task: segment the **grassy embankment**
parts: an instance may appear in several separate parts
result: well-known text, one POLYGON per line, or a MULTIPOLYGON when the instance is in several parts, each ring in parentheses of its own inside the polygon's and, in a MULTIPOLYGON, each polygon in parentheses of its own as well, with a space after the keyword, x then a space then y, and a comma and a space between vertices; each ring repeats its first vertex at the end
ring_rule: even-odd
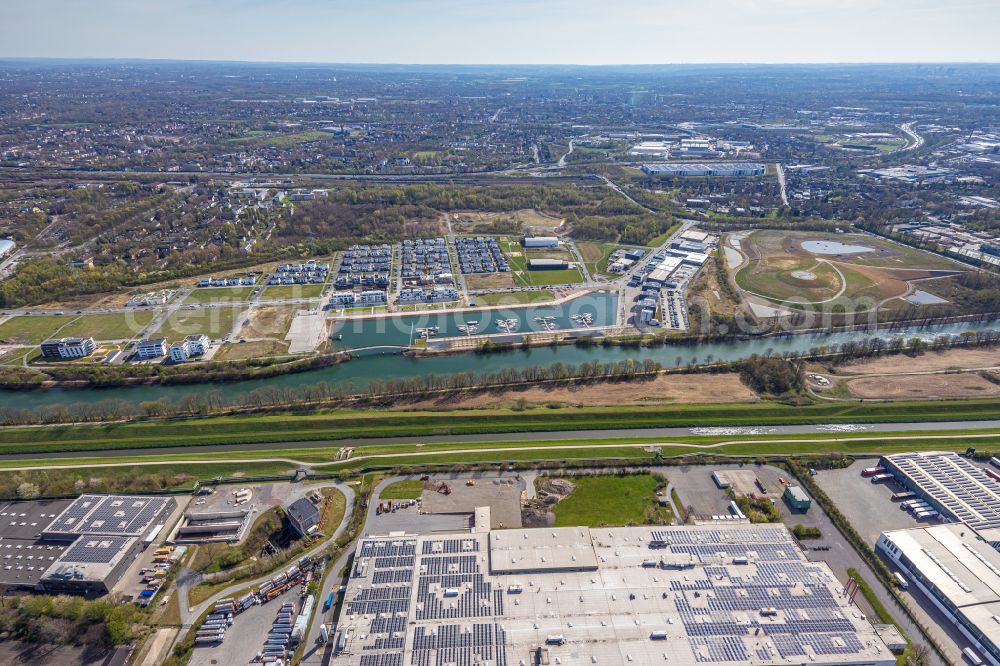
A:
POLYGON ((125 448, 194 447, 202 445, 267 443, 409 436, 470 435, 542 431, 624 429, 666 427, 901 422, 975 420, 1000 418, 1000 403, 993 399, 942 401, 905 401, 886 403, 826 403, 804 406, 792 406, 769 401, 730 404, 588 407, 518 411, 514 409, 480 409, 445 412, 412 412, 390 413, 374 410, 343 410, 310 414, 253 415, 107 424, 83 424, 71 426, 8 427, 0 431, 0 454, 111 450, 125 448))

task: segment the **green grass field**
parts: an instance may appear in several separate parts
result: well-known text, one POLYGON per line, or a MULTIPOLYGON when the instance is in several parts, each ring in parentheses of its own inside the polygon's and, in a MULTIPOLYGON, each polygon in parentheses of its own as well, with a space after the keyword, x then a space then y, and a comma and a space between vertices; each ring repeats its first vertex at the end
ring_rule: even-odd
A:
POLYGON ((623 246, 607 243, 577 242, 577 248, 584 260, 585 265, 588 271, 592 276, 597 274, 610 275, 607 271, 609 257, 616 250, 623 246))
POLYGON ((185 298, 184 303, 188 304, 222 302, 235 302, 247 300, 255 288, 251 286, 242 286, 240 287, 217 287, 199 288, 192 290, 190 294, 185 298))
POLYGON ((671 511, 658 506, 655 493, 659 488, 660 482, 651 475, 646 474, 624 477, 610 476, 588 477, 574 477, 570 479, 575 485, 573 492, 554 506, 555 526, 588 526, 592 527, 647 524, 651 523, 668 524, 674 520, 671 511))
POLYGON ((284 285, 270 286, 265 289, 261 296, 261 300, 279 300, 303 298, 315 298, 321 296, 325 285, 317 284, 310 284, 308 285, 284 285))
POLYGON ((381 492, 380 497, 386 500, 393 500, 416 499, 421 497, 423 489, 423 482, 419 480, 402 480, 389 485, 381 492))
POLYGON ((54 335, 59 328, 68 324, 73 318, 69 316, 33 316, 20 316, 14 317, 0 324, 0 340, 28 344, 37 344, 54 335))
POLYGON ((99 341, 106 340, 130 339, 137 336, 153 320, 155 312, 144 311, 131 311, 123 313, 112 313, 81 316, 73 320, 66 326, 60 330, 60 336, 87 336, 92 337, 99 341))
POLYGON ((664 233, 649 240, 646 244, 647 247, 656 248, 664 244, 670 236, 676 232, 680 227, 682 223, 677 223, 671 227, 664 233))
POLYGON ((237 317, 241 315, 244 307, 238 306, 203 307, 195 310, 182 310, 172 313, 158 330, 155 335, 166 337, 169 342, 177 341, 188 335, 203 333, 213 339, 219 339, 230 332, 237 317))
POLYGON ((566 254, 569 261, 568 253, 558 251, 550 252, 535 251, 530 254, 514 239, 505 237, 500 239, 500 245, 514 274, 515 282, 518 286, 547 286, 565 284, 576 284, 584 281, 582 274, 578 269, 554 270, 527 270, 527 260, 531 258, 541 258, 547 254, 566 254))
POLYGON ((227 140, 232 143, 246 143, 261 146, 286 147, 292 146, 308 142, 328 139, 332 136, 329 132, 316 131, 305 131, 289 134, 283 134, 263 135, 259 132, 253 132, 250 136, 234 138, 227 140))
MULTIPOLYGON (((994 400, 940 401, 879 403, 825 403, 807 406, 791 406, 765 401, 749 404, 624 406, 516 411, 512 409, 481 409, 450 412, 388 412, 377 410, 344 410, 314 414, 255 415, 110 424, 82 424, 73 426, 7 427, 0 430, 0 453, 112 450, 118 448, 196 447, 201 445, 267 443, 403 436, 425 436, 544 431, 685 426, 767 425, 825 423, 917 422, 923 420, 976 420, 1000 418, 1000 403, 994 400)), ((869 451, 879 447, 868 440, 855 445, 846 434, 841 448, 824 450, 869 451)), ((783 443, 770 451, 796 450, 783 443)), ((636 441, 658 441, 636 433, 636 441)), ((752 447, 738 450, 740 454, 755 452, 752 447)), ((364 447, 367 454, 377 452, 377 447, 364 447)), ((796 441, 811 439, 806 435, 794 437, 796 441)), ((684 442, 686 438, 671 438, 670 442, 684 442)))

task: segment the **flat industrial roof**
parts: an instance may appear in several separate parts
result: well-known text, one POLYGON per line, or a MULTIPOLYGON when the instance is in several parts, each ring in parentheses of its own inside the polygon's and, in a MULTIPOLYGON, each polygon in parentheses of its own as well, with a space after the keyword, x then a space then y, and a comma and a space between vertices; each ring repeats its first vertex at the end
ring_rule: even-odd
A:
POLYGON ((922 583, 932 587, 955 608, 955 612, 976 628, 982 636, 990 638, 996 647, 1000 645, 997 639, 1000 614, 1000 553, 971 528, 959 523, 893 531, 883 533, 881 539, 889 542, 905 558, 906 568, 919 574, 922 583))
POLYGON ((55 517, 71 504, 71 500, 35 500, 0 503, 0 584, 18 587, 34 587, 48 567, 57 560, 67 546, 66 542, 41 539, 40 534, 55 517))
POLYGON ((983 470, 955 453, 949 451, 923 452, 894 454, 883 457, 890 469, 905 485, 932 500, 938 511, 955 520, 963 522, 977 530, 982 537, 992 543, 1000 543, 1000 484, 985 474, 983 470))
POLYGON ((334 664, 381 666, 442 663, 507 665, 536 663, 541 650, 547 663, 632 665, 660 663, 687 665, 705 662, 754 665, 800 663, 890 665, 896 661, 860 610, 843 595, 843 588, 824 563, 809 562, 784 526, 744 524, 605 528, 546 528, 413 536, 372 537, 360 540, 335 637, 334 664), (511 572, 511 563, 525 569, 511 572))
POLYGON ((51 523, 45 531, 45 536, 51 538, 70 538, 81 535, 97 534, 127 536, 142 536, 175 500, 170 497, 123 495, 105 495, 85 494, 72 501, 51 523))
POLYGON ((884 534, 912 563, 915 568, 957 607, 979 604, 1000 602, 1000 552, 981 540, 975 531, 965 525, 954 523, 941 525, 888 532, 884 534))

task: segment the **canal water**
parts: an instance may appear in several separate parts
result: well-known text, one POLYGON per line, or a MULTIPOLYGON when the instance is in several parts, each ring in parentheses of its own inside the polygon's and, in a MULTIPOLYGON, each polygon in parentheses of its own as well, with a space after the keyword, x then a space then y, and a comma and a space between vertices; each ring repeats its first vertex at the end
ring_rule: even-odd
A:
POLYGON ((604 292, 593 292, 558 305, 518 306, 496 309, 417 315, 410 315, 334 321, 331 330, 334 347, 338 349, 352 349, 378 345, 407 345, 419 338, 421 329, 438 328, 435 338, 458 337, 470 333, 460 328, 474 322, 477 328, 471 334, 481 335, 485 334, 526 333, 608 326, 614 325, 617 300, 617 294, 604 292), (497 324, 504 320, 512 320, 517 323, 506 331, 497 324), (583 324, 581 317, 586 317, 590 324, 583 324))
POLYGON ((555 346, 486 354, 467 353, 415 359, 389 352, 368 352, 360 354, 349 362, 327 368, 257 380, 195 385, 158 385, 96 389, 65 389, 14 391, 0 391, 0 405, 31 409, 40 406, 116 399, 137 402, 164 398, 173 400, 211 390, 218 391, 228 397, 267 387, 296 387, 322 382, 362 391, 374 380, 400 379, 425 374, 486 373, 511 368, 592 362, 653 359, 665 367, 677 367, 693 362, 732 361, 744 359, 754 354, 806 352, 813 348, 866 340, 872 338, 918 337, 928 341, 942 335, 957 335, 967 331, 1000 330, 1000 319, 986 322, 970 322, 919 328, 901 328, 876 334, 862 331, 763 337, 737 341, 671 345, 645 348, 555 346))

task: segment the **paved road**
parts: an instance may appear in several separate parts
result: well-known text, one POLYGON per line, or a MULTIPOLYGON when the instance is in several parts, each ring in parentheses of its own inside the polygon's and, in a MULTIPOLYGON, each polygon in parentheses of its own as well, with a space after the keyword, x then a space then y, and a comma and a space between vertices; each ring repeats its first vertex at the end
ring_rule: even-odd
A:
MULTIPOLYGON (((224 589, 205 600, 195 607, 189 607, 187 602, 189 589, 201 579, 200 575, 186 568, 177 577, 177 593, 179 597, 182 625, 178 638, 186 635, 193 622, 212 605, 218 600, 231 596, 233 591, 261 584, 275 576, 277 572, 272 572, 253 580, 239 583, 224 589)), ((319 542, 310 548, 302 552, 299 557, 321 550, 328 544, 337 540, 346 529, 350 522, 354 507, 354 490, 345 484, 331 483, 329 484, 317 484, 304 487, 299 494, 326 487, 335 487, 344 494, 346 501, 345 513, 339 526, 331 536, 319 542)))
POLYGON ((780 188, 780 194, 782 201, 785 206, 789 206, 789 201, 787 195, 786 182, 784 169, 780 162, 776 162, 775 167, 777 178, 780 188))
MULTIPOLYGON (((981 430, 1000 429, 1000 420, 967 421, 849 424, 759 425, 748 423, 742 426, 710 427, 672 427, 594 430, 570 430, 531 432, 418 436, 377 438, 279 442, 127 449, 113 450, 114 458, 185 453, 196 454, 209 452, 250 451, 275 451, 286 449, 381 446, 400 444, 481 443, 534 441, 597 440, 635 438, 650 439, 697 436, 727 436, 827 434, 833 436, 839 433, 898 433, 914 431, 981 430)), ((88 455, 86 451, 26 453, 0 455, 0 460, 24 460, 74 458, 88 455)))
POLYGON ((910 151, 920 148, 926 140, 914 130, 915 122, 910 122, 900 126, 900 129, 912 140, 911 144, 901 149, 900 153, 910 151))

